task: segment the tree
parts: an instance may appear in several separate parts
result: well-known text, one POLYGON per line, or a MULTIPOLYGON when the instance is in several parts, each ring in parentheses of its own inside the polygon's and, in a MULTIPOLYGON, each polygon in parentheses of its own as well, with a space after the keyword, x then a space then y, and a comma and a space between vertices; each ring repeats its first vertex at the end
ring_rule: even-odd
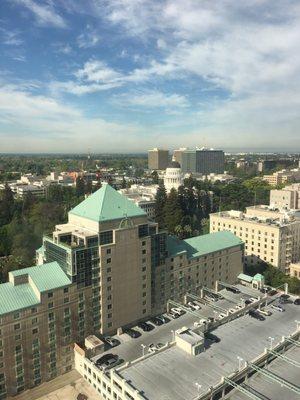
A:
POLYGON ((159 184, 159 178, 158 174, 156 170, 155 170, 151 173, 152 181, 153 179, 153 184, 159 184))
POLYGON ((180 205, 177 192, 174 188, 172 188, 169 194, 165 203, 164 209, 165 215, 164 220, 168 232, 175 234, 176 230, 176 226, 180 225, 182 220, 183 214, 180 205))
POLYGON ((128 186, 127 185, 125 178, 123 176, 121 184, 121 188, 124 189, 128 186))
POLYGON ((13 194, 9 186, 6 184, 4 189, 1 194, 0 205, 0 226, 8 224, 12 220, 14 211, 14 199, 13 194))
POLYGON ((79 177, 77 177, 76 180, 76 196, 79 197, 84 196, 85 192, 85 184, 83 178, 79 177))
POLYGON ((161 183, 158 188, 155 198, 155 220, 158 224, 160 229, 164 229, 165 227, 165 212, 164 207, 166 203, 167 196, 166 194, 166 190, 163 184, 164 183, 161 183))

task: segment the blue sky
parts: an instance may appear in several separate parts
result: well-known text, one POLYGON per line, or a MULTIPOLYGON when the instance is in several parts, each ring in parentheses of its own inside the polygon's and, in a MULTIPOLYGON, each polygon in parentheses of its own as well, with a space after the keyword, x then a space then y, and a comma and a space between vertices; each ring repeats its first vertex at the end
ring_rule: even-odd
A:
POLYGON ((300 2, 291 0, 250 0, 246 1, 226 0, 218 1, 200 0, 0 0, 0 152, 88 152, 129 152, 144 151, 151 147, 208 146, 229 149, 300 150, 300 2))

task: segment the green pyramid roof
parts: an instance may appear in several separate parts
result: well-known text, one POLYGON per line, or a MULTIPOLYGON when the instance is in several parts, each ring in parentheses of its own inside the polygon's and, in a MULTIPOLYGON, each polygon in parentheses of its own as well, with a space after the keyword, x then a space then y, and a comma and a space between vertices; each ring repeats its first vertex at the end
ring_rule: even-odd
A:
POLYGON ((146 212, 118 192, 109 185, 105 184, 98 190, 70 211, 69 214, 78 216, 98 222, 102 222, 111 220, 120 219, 126 217, 147 216, 146 212))

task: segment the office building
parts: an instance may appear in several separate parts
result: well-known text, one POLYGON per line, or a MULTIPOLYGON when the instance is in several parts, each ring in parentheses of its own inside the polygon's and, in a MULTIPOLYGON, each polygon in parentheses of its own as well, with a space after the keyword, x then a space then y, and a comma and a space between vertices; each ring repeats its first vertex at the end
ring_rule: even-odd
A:
POLYGON ((164 170, 167 168, 169 160, 169 152, 170 151, 161 149, 155 148, 153 149, 148 151, 148 169, 151 170, 164 170))
POLYGON ((290 210, 291 209, 299 209, 300 207, 300 184, 292 184, 288 186, 286 186, 280 190, 271 190, 270 193, 270 206, 275 208, 282 209, 290 210))
POLYGON ((225 158, 223 150, 216 150, 210 149, 203 148, 199 149, 188 149, 182 152, 181 158, 182 160, 181 167, 183 174, 188 172, 193 173, 199 173, 203 175, 208 175, 212 173, 219 174, 223 174, 224 170, 225 158))
POLYGON ((250 266, 262 262, 266 262, 271 264, 286 273, 289 273, 290 263, 300 260, 300 221, 293 215, 289 215, 285 213, 280 213, 268 212, 267 207, 263 210, 256 211, 255 207, 249 207, 245 213, 233 210, 210 214, 210 232, 226 231, 230 231, 240 238, 245 244, 245 264, 250 266))
POLYGON ((265 175, 263 176, 263 180, 264 180, 270 184, 271 186, 275 186, 283 184, 295 182, 299 182, 300 180, 300 170, 299 168, 297 169, 287 170, 283 170, 276 172, 275 172, 271 175, 265 175))
POLYGON ((186 150, 188 149, 186 148, 179 148, 181 149, 177 149, 173 151, 173 160, 178 162, 180 165, 181 167, 182 161, 182 153, 186 150))

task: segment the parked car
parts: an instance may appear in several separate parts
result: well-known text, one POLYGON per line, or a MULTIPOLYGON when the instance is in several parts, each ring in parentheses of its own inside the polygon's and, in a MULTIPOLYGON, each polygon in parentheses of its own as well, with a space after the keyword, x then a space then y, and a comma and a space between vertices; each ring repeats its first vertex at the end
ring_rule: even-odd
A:
POLYGON ((271 316, 272 314, 272 312, 268 310, 262 309, 258 309, 257 311, 262 314, 266 316, 271 316))
POLYGON ((282 294, 279 298, 279 303, 283 304, 289 302, 289 300, 288 300, 290 296, 286 294, 282 294))
POLYGON ((99 359, 96 362, 96 366, 103 370, 110 368, 117 365, 119 360, 119 357, 116 355, 110 353, 103 356, 99 359))
POLYGON ((277 304, 272 304, 271 307, 272 308, 280 312, 284 312, 285 310, 281 305, 277 304))
POLYGON ((227 315, 223 313, 220 313, 218 316, 219 319, 222 319, 226 317, 227 315))
POLYGON ((182 310, 182 309, 178 307, 179 308, 171 308, 171 312, 174 312, 179 314, 180 315, 184 314, 184 310, 182 310))
POLYGON ((164 346, 163 343, 157 343, 156 345, 153 343, 152 343, 148 346, 148 350, 150 353, 154 353, 155 352, 164 346))
POLYGON ((126 334, 132 338, 137 338, 141 336, 141 333, 135 330, 130 328, 131 329, 127 329, 124 333, 126 334))
POLYGON ((253 302, 249 299, 247 299, 244 301, 245 305, 248 305, 252 303, 253 302))
POLYGON ((230 286, 231 287, 226 287, 224 288, 228 291, 230 291, 236 294, 240 293, 240 290, 238 288, 230 286))
POLYGON ((227 311, 231 314, 232 314, 236 312, 237 310, 233 308, 232 308, 227 311))
POLYGON ((220 342, 220 338, 213 334, 209 332, 207 333, 205 333, 205 338, 211 341, 216 343, 220 342))
POLYGON ((267 293, 271 296, 276 295, 278 293, 277 290, 273 289, 272 289, 267 293))
POLYGON ((251 317, 256 319, 260 321, 264 321, 265 319, 265 317, 260 314, 260 313, 255 310, 251 309, 250 311, 249 309, 249 316, 251 316, 251 317))
POLYGON ((201 319, 198 321, 194 322, 194 327, 198 327, 203 325, 207 323, 209 321, 205 319, 201 319))
POLYGON ((104 337, 104 341, 109 345, 112 347, 114 347, 120 344, 119 340, 116 339, 109 336, 105 336, 107 337, 104 337))
POLYGON ((163 325, 164 323, 163 319, 159 317, 152 317, 154 318, 150 319, 150 322, 157 326, 163 325))
POLYGON ((242 305, 239 304, 234 307, 238 310, 245 308, 243 306, 243 305, 242 305))
POLYGON ((258 299, 253 297, 252 297, 249 299, 252 303, 258 301, 258 299))
POLYGON ((169 313, 169 315, 172 319, 176 319, 180 317, 180 314, 177 312, 171 310, 169 313))
POLYGON ((218 300, 219 299, 215 296, 211 294, 206 294, 204 298, 208 301, 210 301, 217 302, 218 300))
POLYGON ((295 299, 294 304, 296 305, 300 305, 300 298, 296 298, 298 299, 295 299))
POLYGON ((200 305, 193 301, 191 301, 187 303, 188 306, 194 310, 199 310, 201 309, 200 305))
POLYGON ((145 332, 151 331, 153 328, 154 327, 150 324, 145 322, 139 322, 137 326, 145 332))

